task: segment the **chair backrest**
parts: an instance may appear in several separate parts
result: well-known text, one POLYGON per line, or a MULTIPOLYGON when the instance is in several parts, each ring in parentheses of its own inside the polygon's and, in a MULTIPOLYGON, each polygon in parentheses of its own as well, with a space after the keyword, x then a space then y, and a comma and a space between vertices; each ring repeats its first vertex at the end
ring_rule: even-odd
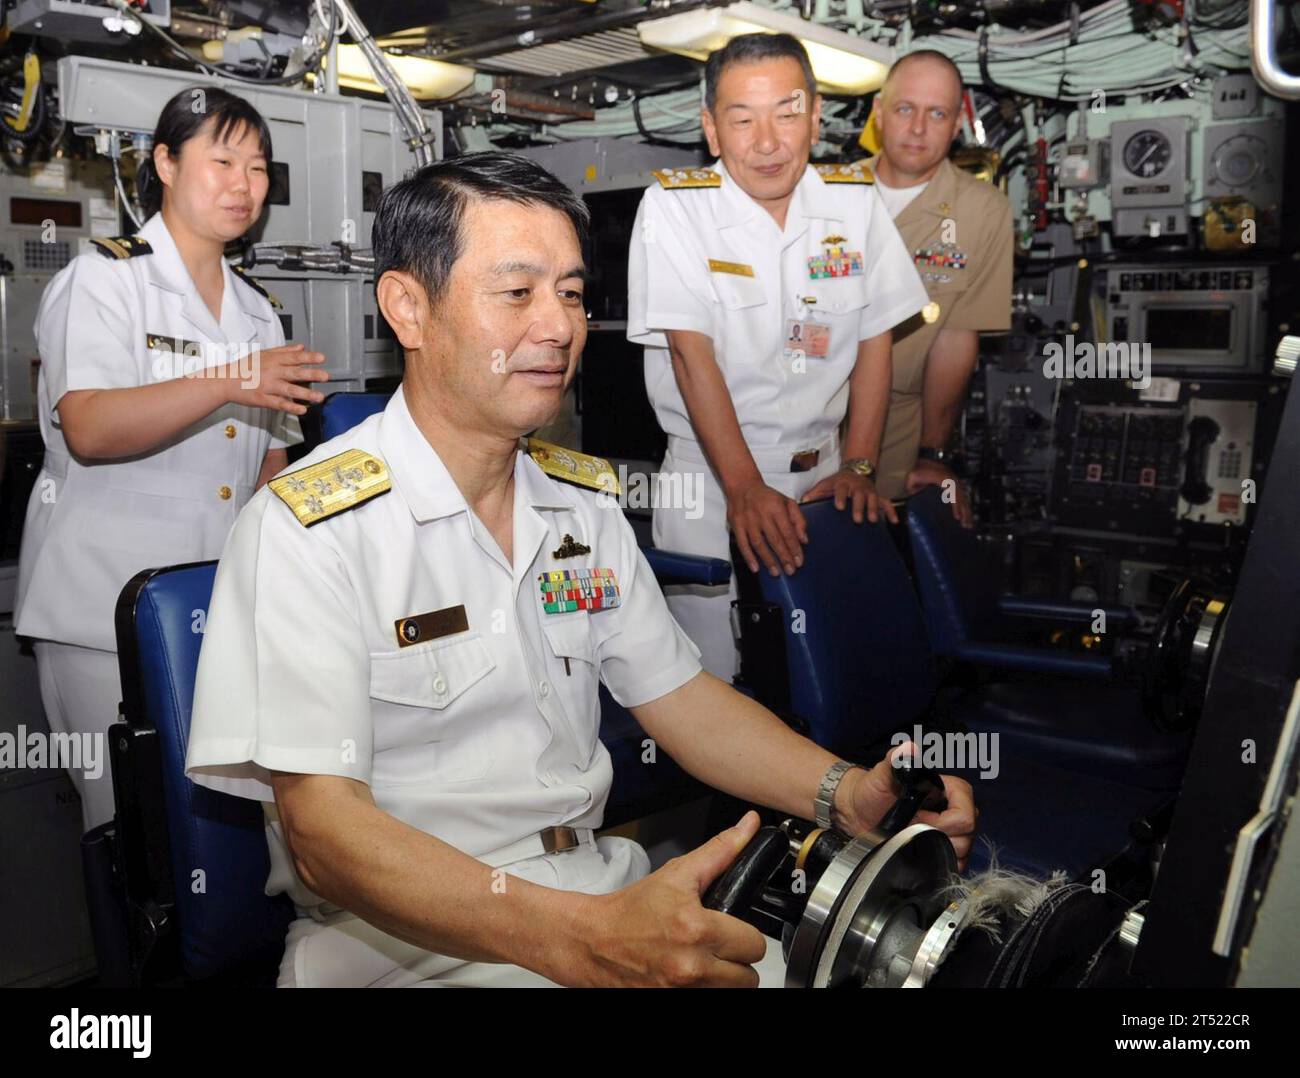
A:
MULTIPOLYGON (((875 744, 898 729, 908 729, 924 713, 936 690, 936 674, 920 608, 905 567, 884 524, 855 524, 849 510, 839 511, 830 500, 803 506, 809 536, 804 565, 792 576, 771 577, 764 569, 757 576, 763 599, 782 608, 791 711, 809 724, 809 736, 820 745, 848 754, 875 744)), ((749 574, 742 561, 737 563, 738 574, 749 574)), ((752 576, 742 595, 754 584, 752 576)))
POLYGON ((123 679, 124 717, 129 726, 156 730, 161 766, 161 782, 182 965, 189 979, 203 980, 279 956, 294 909, 285 895, 269 898, 264 893, 270 866, 261 804, 196 785, 185 776, 185 760, 202 629, 215 577, 215 561, 141 572, 125 587, 117 607, 117 636, 123 679))
POLYGON ((321 440, 326 441, 343 433, 360 423, 370 416, 383 411, 391 398, 391 394, 364 392, 337 392, 327 396, 321 407, 321 440))
POLYGON ((929 487, 907 500, 906 514, 917 585, 934 650, 940 655, 952 655, 967 641, 979 637, 982 628, 996 616, 1000 582, 999 575, 991 571, 987 555, 974 532, 961 526, 954 516, 951 506, 943 501, 940 487, 929 487))

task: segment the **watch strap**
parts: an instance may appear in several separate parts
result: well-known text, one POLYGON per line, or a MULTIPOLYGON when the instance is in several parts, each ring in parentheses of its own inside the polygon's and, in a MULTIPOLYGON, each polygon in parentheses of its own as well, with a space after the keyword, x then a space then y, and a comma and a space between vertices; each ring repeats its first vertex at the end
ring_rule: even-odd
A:
POLYGON ((818 827, 830 829, 833 825, 832 812, 835 794, 845 774, 857 765, 847 761, 840 760, 831 765, 823 777, 814 800, 814 818, 818 827))

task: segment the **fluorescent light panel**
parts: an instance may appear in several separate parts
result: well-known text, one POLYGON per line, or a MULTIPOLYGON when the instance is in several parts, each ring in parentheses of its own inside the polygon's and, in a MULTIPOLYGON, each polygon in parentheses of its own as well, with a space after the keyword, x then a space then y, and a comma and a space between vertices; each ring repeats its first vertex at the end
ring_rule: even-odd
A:
POLYGON ((800 39, 807 50, 819 88, 824 92, 842 94, 861 94, 877 90, 883 82, 894 53, 885 46, 749 2, 740 2, 721 8, 703 8, 640 23, 637 28, 643 42, 649 46, 703 60, 733 37, 754 32, 787 32, 800 39))
MULTIPOLYGON (((472 83, 475 73, 473 68, 420 57, 388 54, 388 59, 400 79, 418 100, 432 100, 450 97, 465 89, 472 83)), ((338 50, 339 85, 344 87, 373 92, 382 92, 382 87, 375 78, 364 52, 357 45, 339 45, 338 50)))

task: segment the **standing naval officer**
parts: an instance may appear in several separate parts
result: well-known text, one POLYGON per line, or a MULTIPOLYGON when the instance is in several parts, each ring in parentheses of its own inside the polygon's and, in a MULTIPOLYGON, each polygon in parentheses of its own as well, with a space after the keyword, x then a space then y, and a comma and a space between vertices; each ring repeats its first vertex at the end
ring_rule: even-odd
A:
POLYGON ((896 61, 874 103, 872 116, 883 148, 870 162, 879 192, 919 270, 930 298, 926 311, 894 329, 893 384, 879 467, 879 491, 884 498, 899 498, 928 486, 951 484, 953 512, 968 527, 972 520, 966 494, 948 465, 946 448, 978 355, 978 330, 1006 330, 1010 324, 1013 248, 1011 204, 997 188, 964 172, 947 160, 961 112, 962 86, 959 70, 944 54, 922 49, 896 61))
MULTIPOLYGON (((257 486, 287 465, 287 445, 300 440, 295 417, 323 396, 305 383, 328 380, 320 354, 288 345, 266 289, 225 262, 224 248, 257 224, 267 195, 271 140, 266 121, 249 102, 218 87, 197 87, 177 93, 160 112, 151 155, 137 178, 147 219, 137 235, 93 240, 96 250, 77 257, 51 280, 42 297, 35 329, 41 360, 37 398, 45 461, 30 498, 23 533, 17 590, 16 631, 33 639, 43 704, 52 733, 105 737, 121 696, 114 624, 115 603, 123 587, 141 569, 215 558, 238 514, 257 486)), ((70 767, 88 829, 113 819, 114 803, 110 772, 106 766, 98 776, 70 767)))
MULTIPOLYGON (((586 339, 581 244, 588 214, 581 200, 537 164, 515 155, 485 152, 429 165, 383 193, 373 227, 379 306, 406 351, 406 376, 386 411, 322 446, 254 497, 235 525, 218 570, 199 664, 187 764, 194 781, 266 803, 272 863, 268 892, 288 891, 301 913, 288 932, 281 985, 540 984, 751 984, 781 980, 780 951, 748 923, 702 908, 699 896, 756 832, 756 815, 651 874, 643 849, 622 837, 594 838, 612 782, 610 756, 598 738, 598 682, 631 711, 660 749, 714 788, 794 814, 830 816, 854 834, 877 822, 892 800, 890 762, 852 770, 700 667, 696 651, 674 621, 616 500, 603 493, 608 464, 549 445, 518 449, 518 439, 555 414, 586 339)), ((967 857, 975 814, 968 784, 946 776, 947 811, 920 815, 952 834, 959 857, 967 857)))
MULTIPOLYGON (((809 165, 810 148, 818 138, 821 102, 804 46, 788 34, 736 36, 708 59, 702 124, 711 152, 721 158, 708 169, 661 171, 641 202, 630 251, 628 338, 645 345, 646 390, 669 440, 664 472, 693 471, 703 480, 702 516, 677 506, 656 506, 652 525, 656 546, 729 559, 729 532, 752 570, 793 573, 802 563, 807 534, 798 501, 833 495, 839 508, 851 502, 855 520, 894 512, 878 500, 873 482, 890 386, 890 328, 922 309, 927 299, 908 254, 861 167, 809 165), (838 430, 848 415, 842 447, 838 430)), ((727 680, 735 673, 736 651, 729 621, 735 583, 727 587, 670 589, 672 613, 700 648, 706 669, 727 680)))

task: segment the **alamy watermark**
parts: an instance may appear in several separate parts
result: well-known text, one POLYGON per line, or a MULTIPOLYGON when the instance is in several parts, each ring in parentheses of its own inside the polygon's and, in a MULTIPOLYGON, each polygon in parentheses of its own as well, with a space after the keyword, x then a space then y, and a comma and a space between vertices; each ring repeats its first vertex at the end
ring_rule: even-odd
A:
POLYGON ((99 779, 104 772, 104 734, 91 732, 48 732, 28 729, 21 723, 14 732, 0 732, 0 769, 27 769, 63 768, 83 771, 87 779, 99 779))
POLYGON ((654 509, 684 510, 685 519, 696 520, 703 516, 703 494, 704 474, 697 472, 652 472, 630 471, 625 464, 619 464, 618 469, 618 493, 613 492, 612 474, 606 473, 602 477, 605 488, 603 505, 608 508, 631 509, 635 510, 654 509))
MULTIPOLYGON (((913 741, 917 749, 910 757, 915 764, 937 771, 965 770, 978 768, 979 777, 983 779, 995 779, 1000 772, 999 753, 999 736, 997 732, 964 732, 925 730, 917 724, 911 733, 899 732, 891 736, 891 747, 897 747, 913 741)), ((894 766, 904 766, 900 761, 905 757, 895 757, 894 766)))
POLYGON ((186 342, 179 350, 155 347, 150 349, 150 367, 153 377, 159 382, 180 378, 239 378, 242 389, 256 389, 260 384, 260 345, 243 343, 186 342))
POLYGON ((1132 381, 1140 389, 1149 388, 1151 381, 1151 347, 1150 343, 1106 342, 1094 344, 1088 341, 1076 342, 1073 334, 1066 334, 1064 343, 1053 341, 1044 346, 1043 374, 1046 378, 1079 380, 1112 378, 1132 381))

